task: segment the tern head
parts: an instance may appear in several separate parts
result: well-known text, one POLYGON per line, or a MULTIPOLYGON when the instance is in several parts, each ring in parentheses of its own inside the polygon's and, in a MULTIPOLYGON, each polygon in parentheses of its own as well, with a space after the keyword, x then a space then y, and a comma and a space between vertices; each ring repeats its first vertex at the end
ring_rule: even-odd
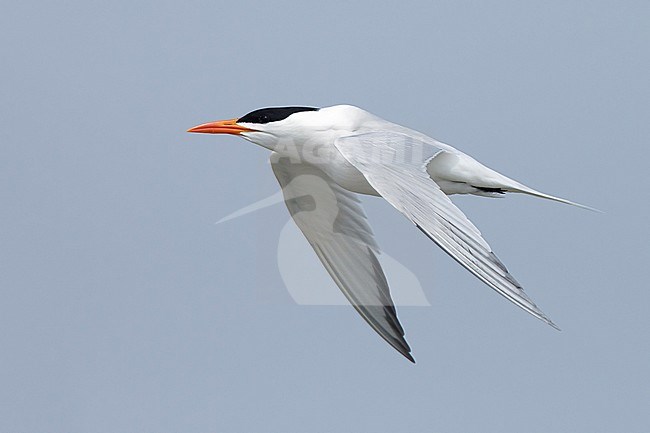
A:
POLYGON ((367 122, 378 118, 357 107, 349 105, 337 105, 323 108, 297 106, 287 107, 273 107, 257 109, 241 117, 202 124, 189 129, 187 132, 238 135, 245 139, 273 151, 279 144, 290 142, 302 142, 314 140, 323 141, 336 138, 341 135, 356 131, 367 122))

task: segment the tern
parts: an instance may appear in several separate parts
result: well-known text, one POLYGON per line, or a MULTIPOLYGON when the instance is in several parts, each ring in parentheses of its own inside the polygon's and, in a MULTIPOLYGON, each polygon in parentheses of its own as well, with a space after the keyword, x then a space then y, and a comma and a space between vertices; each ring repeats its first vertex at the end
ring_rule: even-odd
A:
POLYGON ((487 197, 497 197, 509 193, 522 193, 590 209, 585 206, 532 189, 485 166, 457 149, 418 132, 385 120, 355 106, 338 105, 324 108, 306 107, 275 107, 258 109, 238 118, 207 123, 190 128, 187 132, 236 135, 269 150, 272 169, 282 189, 285 203, 293 219, 338 287, 366 322, 387 342, 411 362, 415 362, 396 313, 386 278, 378 260, 380 251, 356 194, 380 196, 412 222, 415 226, 466 269, 487 285, 522 309, 553 327, 559 329, 534 303, 494 253, 479 231, 447 196, 454 194, 468 194, 487 197))

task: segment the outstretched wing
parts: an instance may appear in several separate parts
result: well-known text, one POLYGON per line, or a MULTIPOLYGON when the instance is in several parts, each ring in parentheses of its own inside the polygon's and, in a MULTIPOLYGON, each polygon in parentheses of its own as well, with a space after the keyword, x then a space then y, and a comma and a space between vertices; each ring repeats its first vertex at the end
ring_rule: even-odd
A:
POLYGON ((271 157, 273 171, 281 186, 287 207, 295 222, 309 242, 326 269, 345 296, 371 327, 392 346, 408 359, 414 362, 409 345, 404 338, 404 331, 398 320, 387 282, 377 257, 379 250, 373 238, 372 230, 367 223, 364 212, 354 194, 340 187, 318 168, 304 163, 295 163, 274 153, 271 157))
POLYGON ((520 284, 514 279, 483 238, 480 232, 440 189, 427 173, 426 166, 438 154, 445 151, 433 140, 429 141, 398 132, 382 131, 373 131, 362 134, 339 138, 335 144, 344 157, 362 173, 373 188, 454 259, 491 288, 534 316, 557 328, 524 292, 520 284))

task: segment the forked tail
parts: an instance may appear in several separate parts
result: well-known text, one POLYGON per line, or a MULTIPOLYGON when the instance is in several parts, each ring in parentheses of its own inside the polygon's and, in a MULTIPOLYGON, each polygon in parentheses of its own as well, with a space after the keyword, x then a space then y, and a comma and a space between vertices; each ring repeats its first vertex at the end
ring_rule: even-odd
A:
POLYGON ((602 213, 602 211, 598 209, 588 206, 574 202, 569 200, 543 193, 518 183, 517 187, 509 188, 509 190, 526 194, 558 202, 578 207, 584 209, 596 212, 602 213))

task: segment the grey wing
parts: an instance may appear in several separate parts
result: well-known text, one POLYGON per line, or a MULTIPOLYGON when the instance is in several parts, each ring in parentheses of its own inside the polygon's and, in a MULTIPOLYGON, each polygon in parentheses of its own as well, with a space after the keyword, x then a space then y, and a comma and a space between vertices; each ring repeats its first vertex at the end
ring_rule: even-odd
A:
POLYGON ((444 151, 434 139, 430 141, 398 132, 373 131, 362 134, 339 138, 335 144, 344 157, 361 172, 376 191, 454 259, 491 288, 534 316, 557 328, 524 292, 520 284, 514 279, 483 238, 480 232, 440 189, 427 173, 426 166, 435 156, 444 151))
POLYGON ((339 288, 354 307, 372 328, 392 346, 408 359, 414 363, 410 348, 404 337, 404 331, 398 320, 385 275, 377 258, 379 250, 373 238, 372 230, 367 223, 364 212, 354 194, 341 188, 319 169, 305 163, 293 163, 287 158, 281 158, 275 152, 271 157, 273 171, 282 188, 286 206, 297 225, 309 242, 324 266, 339 288))

